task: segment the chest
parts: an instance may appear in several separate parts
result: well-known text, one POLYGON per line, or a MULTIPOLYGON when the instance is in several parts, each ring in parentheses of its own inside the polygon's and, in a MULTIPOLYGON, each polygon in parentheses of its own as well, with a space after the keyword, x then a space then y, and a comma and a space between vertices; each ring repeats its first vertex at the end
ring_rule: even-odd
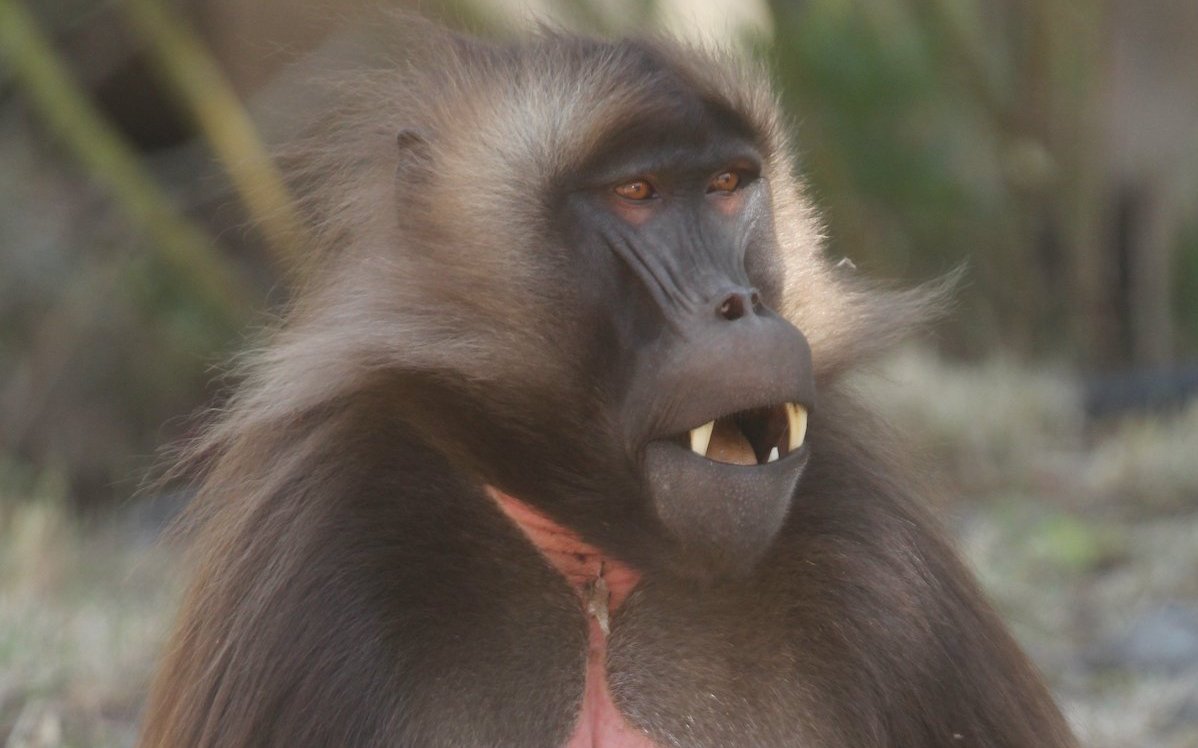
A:
POLYGON ((495 492, 492 496, 542 556, 570 586, 587 627, 585 673, 566 748, 651 748, 669 745, 795 745, 802 728, 795 707, 801 700, 801 664, 779 626, 763 620, 752 626, 751 618, 771 615, 769 611, 754 612, 751 599, 657 586, 623 563, 609 557, 522 504, 495 492))

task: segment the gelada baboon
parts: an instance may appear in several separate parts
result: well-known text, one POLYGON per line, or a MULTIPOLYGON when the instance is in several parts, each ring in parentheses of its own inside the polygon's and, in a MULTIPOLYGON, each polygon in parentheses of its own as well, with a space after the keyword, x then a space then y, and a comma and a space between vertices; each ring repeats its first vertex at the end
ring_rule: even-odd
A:
POLYGON ((783 124, 764 76, 741 63, 660 40, 600 41, 548 31, 514 44, 463 39, 422 25, 402 36, 403 63, 355 77, 321 129, 294 149, 320 256, 285 325, 248 367, 245 383, 194 451, 204 468, 193 514, 200 526, 194 577, 148 704, 143 746, 767 747, 1070 746, 1074 742, 1048 693, 892 463, 886 435, 845 393, 844 374, 923 315, 928 294, 871 289, 821 254, 819 224, 795 179, 783 124))

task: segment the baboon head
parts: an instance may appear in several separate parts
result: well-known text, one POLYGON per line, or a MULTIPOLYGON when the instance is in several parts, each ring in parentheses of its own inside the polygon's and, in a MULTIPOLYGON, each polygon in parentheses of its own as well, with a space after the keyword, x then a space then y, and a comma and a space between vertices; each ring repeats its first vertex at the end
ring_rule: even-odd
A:
POLYGON ((628 562, 701 577, 746 572, 765 550, 787 515, 818 432, 807 445, 807 417, 815 406, 817 377, 833 375, 848 349, 861 343, 853 328, 869 311, 820 256, 816 227, 793 176, 785 137, 764 80, 730 59, 718 68, 695 68, 695 57, 664 42, 636 41, 612 44, 547 38, 536 55, 471 42, 443 45, 435 69, 416 67, 395 80, 362 87, 392 92, 387 101, 356 101, 333 116, 306 160, 313 178, 332 278, 294 318, 293 334, 311 342, 312 327, 325 330, 324 366, 352 370, 335 386, 354 387, 367 371, 403 400, 402 412, 428 440, 487 485, 520 499, 628 562))

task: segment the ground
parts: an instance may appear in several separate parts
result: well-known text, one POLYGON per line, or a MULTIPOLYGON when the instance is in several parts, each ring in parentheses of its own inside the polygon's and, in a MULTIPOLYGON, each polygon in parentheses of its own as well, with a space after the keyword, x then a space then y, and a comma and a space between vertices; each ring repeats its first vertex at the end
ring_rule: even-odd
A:
MULTIPOLYGON (((1076 380, 1063 372, 1027 369, 1000 361, 978 366, 949 365, 926 353, 908 350, 858 383, 927 465, 939 488, 930 500, 1015 633, 1044 672, 1085 745, 1095 748, 1198 747, 1198 424, 1198 404, 1168 414, 1138 414, 1115 421, 1086 422, 1076 380)), ((37 482, 7 480, 0 461, 0 486, 22 483, 21 496, 0 495, 0 741, 9 748, 132 746, 140 702, 178 595, 178 546, 159 537, 160 507, 131 501, 111 518, 83 522, 63 509, 62 493, 50 478, 37 482)))

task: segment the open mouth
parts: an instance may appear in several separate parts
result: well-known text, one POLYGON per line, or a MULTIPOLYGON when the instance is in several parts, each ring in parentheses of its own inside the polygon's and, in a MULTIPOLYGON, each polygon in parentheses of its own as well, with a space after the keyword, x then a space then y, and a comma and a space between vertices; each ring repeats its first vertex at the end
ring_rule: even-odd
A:
POLYGON ((760 465, 774 462, 800 449, 805 441, 808 416, 807 409, 799 403, 787 403, 750 409, 722 416, 674 438, 681 446, 688 446, 695 453, 715 462, 740 465, 760 465))

